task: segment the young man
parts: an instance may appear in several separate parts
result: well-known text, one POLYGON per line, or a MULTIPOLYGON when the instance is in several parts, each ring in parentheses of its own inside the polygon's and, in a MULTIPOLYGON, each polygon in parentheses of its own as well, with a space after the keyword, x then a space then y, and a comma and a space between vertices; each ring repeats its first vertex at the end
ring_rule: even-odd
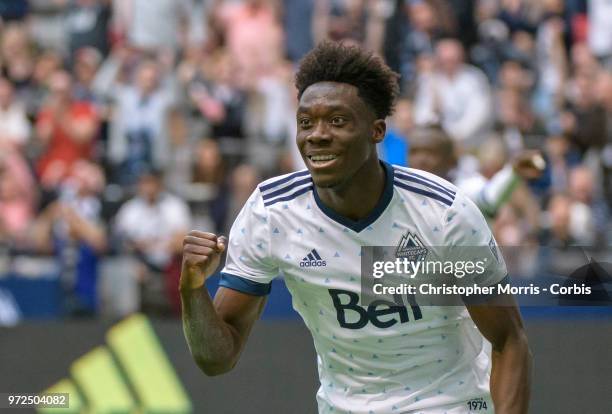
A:
MULTIPOLYGON (((312 334, 317 352, 321 386, 317 395, 320 413, 444 413, 493 413, 503 414, 528 412, 530 355, 517 306, 420 307, 407 305, 362 307, 360 303, 360 246, 395 246, 410 232, 428 246, 488 245, 493 239, 484 219, 472 202, 451 184, 426 172, 389 166, 378 159, 375 146, 385 137, 385 118, 391 113, 397 92, 397 77, 380 59, 353 47, 324 42, 305 57, 295 78, 299 96, 297 144, 308 169, 265 181, 255 190, 232 227, 229 241, 210 233, 193 231, 185 238, 181 289, 184 331, 194 359, 207 375, 219 375, 235 367, 253 324, 262 311, 272 279, 282 273, 293 298, 293 303, 312 334), (206 278, 213 274, 225 249, 229 250, 218 293, 212 301, 203 285, 206 278), (482 335, 492 343, 492 370, 490 374, 490 348, 482 335)), ((490 259, 485 284, 505 283, 506 270, 502 259, 490 259)), ((494 305, 505 297, 497 296, 487 304, 494 305)))
POLYGON ((457 176, 456 172, 457 162, 454 143, 448 134, 439 126, 433 126, 417 127, 411 131, 410 146, 407 156, 411 167, 434 174, 454 183, 465 194, 472 199, 485 216, 492 219, 496 216, 501 206, 506 203, 522 179, 532 179, 541 177, 546 164, 538 150, 523 150, 500 170, 488 179, 478 172, 467 175, 457 176))

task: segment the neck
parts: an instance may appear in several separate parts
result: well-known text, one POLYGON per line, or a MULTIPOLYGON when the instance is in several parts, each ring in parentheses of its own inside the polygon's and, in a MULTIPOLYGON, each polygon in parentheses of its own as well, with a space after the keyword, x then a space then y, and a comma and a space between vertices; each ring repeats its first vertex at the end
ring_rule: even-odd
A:
POLYGON ((329 188, 321 188, 317 187, 317 193, 324 204, 339 214, 352 220, 356 221, 366 217, 372 212, 378 203, 383 193, 385 186, 385 170, 376 157, 375 159, 363 165, 350 180, 350 182, 329 188))

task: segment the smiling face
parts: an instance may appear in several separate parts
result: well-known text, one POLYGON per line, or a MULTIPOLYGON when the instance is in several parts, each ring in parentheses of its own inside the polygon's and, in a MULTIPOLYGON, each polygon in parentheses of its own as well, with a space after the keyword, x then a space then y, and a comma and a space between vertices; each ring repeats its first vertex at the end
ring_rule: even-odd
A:
POLYGON ((349 84, 333 82, 319 82, 308 87, 301 96, 297 112, 297 143, 299 150, 316 186, 320 188, 344 187, 362 168, 378 168, 378 158, 375 145, 385 137, 385 120, 377 119, 373 110, 359 97, 357 88, 349 84))

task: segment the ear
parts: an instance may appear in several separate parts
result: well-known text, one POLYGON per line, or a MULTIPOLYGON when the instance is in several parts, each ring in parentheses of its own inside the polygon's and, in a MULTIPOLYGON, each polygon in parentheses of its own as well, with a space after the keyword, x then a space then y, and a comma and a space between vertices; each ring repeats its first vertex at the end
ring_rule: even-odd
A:
POLYGON ((382 142, 385 136, 386 132, 386 124, 384 119, 378 119, 374 121, 373 126, 373 130, 372 139, 375 144, 382 142))

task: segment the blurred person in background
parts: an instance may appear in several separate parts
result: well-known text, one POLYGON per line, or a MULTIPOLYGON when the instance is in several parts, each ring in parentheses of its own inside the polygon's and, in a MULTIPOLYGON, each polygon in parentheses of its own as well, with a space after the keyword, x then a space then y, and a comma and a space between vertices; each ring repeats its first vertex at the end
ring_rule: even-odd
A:
POLYGON ((607 66, 612 69, 612 26, 610 23, 612 20, 612 2, 605 0, 587 0, 588 10, 588 44, 593 53, 602 61, 606 62, 607 66))
POLYGON ((115 218, 114 231, 123 243, 123 250, 130 255, 141 265, 137 275, 127 275, 138 279, 141 289, 141 310, 166 313, 171 309, 178 310, 177 271, 180 272, 180 266, 177 267, 182 246, 182 240, 191 225, 191 215, 188 205, 181 199, 165 191, 162 171, 149 169, 140 172, 137 185, 137 195, 122 205, 115 218))
POLYGON ((152 167, 158 169, 162 168, 166 165, 169 155, 169 145, 167 125, 168 117, 175 99, 171 75, 163 71, 162 65, 155 60, 147 59, 137 63, 132 77, 128 79, 121 78, 133 58, 127 49, 121 48, 113 53, 102 66, 95 81, 94 90, 111 101, 112 114, 110 118, 110 128, 107 152, 108 159, 116 169, 113 181, 129 186, 134 184, 141 172, 152 167))
POLYGON ((401 83, 402 90, 412 91, 416 86, 418 70, 417 65, 419 56, 426 55, 433 55, 435 50, 435 44, 439 39, 456 34, 456 23, 450 12, 449 5, 444 1, 427 0, 419 1, 399 2, 395 12, 396 17, 389 19, 384 41, 385 59, 391 62, 397 60, 395 69, 402 75, 401 83))
POLYGON ((539 75, 533 103, 536 113, 546 120, 555 116, 562 105, 563 89, 568 76, 569 67, 564 37, 566 26, 561 14, 561 10, 557 1, 544 2, 545 9, 541 19, 538 23, 538 27, 536 35, 536 65, 539 75))
POLYGON ((224 217, 219 217, 219 223, 223 223, 219 228, 220 234, 229 234, 230 229, 233 222, 238 215, 240 211, 261 180, 261 176, 255 167, 247 164, 241 164, 234 169, 231 174, 230 184, 228 190, 227 208, 224 213, 224 217))
POLYGON ((211 137, 216 138, 228 137, 237 138, 244 138, 245 134, 244 127, 247 105, 247 96, 239 82, 236 76, 236 68, 233 64, 229 55, 223 51, 218 51, 202 62, 200 67, 187 82, 184 86, 190 102, 209 125, 211 137))
POLYGON ((385 35, 385 22, 393 13, 395 8, 392 1, 382 0, 342 0, 338 1, 330 0, 316 0, 313 19, 314 36, 316 43, 325 40, 342 41, 360 45, 377 53, 382 53, 385 35))
POLYGON ((505 159, 503 152, 503 146, 497 145, 497 153, 488 154, 498 157, 491 164, 483 163, 484 169, 466 175, 457 169, 457 153, 454 142, 442 128, 436 126, 418 127, 412 130, 409 143, 408 166, 429 172, 451 181, 465 192, 468 197, 473 200, 486 217, 491 218, 495 217, 502 205, 508 201, 522 179, 530 179, 538 177, 542 172, 534 163, 533 158, 537 153, 533 151, 525 151, 516 156, 511 162, 505 159))
POLYGON ((505 143, 513 154, 518 152, 525 148, 541 148, 546 131, 539 119, 533 112, 525 95, 515 89, 503 88, 496 93, 497 103, 496 101, 497 116, 495 129, 502 135, 505 143))
POLYGON ((230 196, 229 182, 230 172, 222 155, 220 149, 218 142, 209 138, 204 138, 197 143, 193 156, 191 172, 190 185, 201 192, 203 188, 208 188, 210 197, 202 208, 198 208, 194 213, 198 214, 200 222, 221 231, 224 227, 229 208, 228 200, 230 196))
POLYGON ((109 50, 109 24, 111 20, 111 6, 112 0, 70 0, 65 13, 65 21, 68 40, 68 52, 70 57, 70 61, 73 62, 76 54, 80 49, 87 47, 92 48, 102 55, 108 54, 109 50))
POLYGON ((42 153, 37 162, 37 173, 43 186, 48 189, 54 189, 68 176, 74 164, 80 160, 92 160, 94 156, 94 145, 99 132, 99 121, 95 108, 89 102, 74 100, 72 93, 73 81, 71 75, 63 70, 52 73, 49 82, 49 94, 44 105, 38 114, 36 122, 36 140, 42 149, 42 153))
POLYGON ((96 49, 89 47, 85 47, 75 51, 74 56, 74 63, 72 71, 74 74, 74 83, 73 93, 76 100, 89 102, 93 104, 97 107, 98 113, 102 118, 103 114, 103 98, 94 89, 94 83, 96 75, 102 61, 102 55, 96 49))
POLYGON ((12 83, 4 77, 0 77, 0 150, 4 151, 10 148, 22 149, 26 145, 30 138, 31 130, 31 126, 26 114, 24 106, 15 99, 14 90, 12 83))
POLYGON ((573 150, 568 138, 562 135, 551 135, 546 138, 544 146, 544 150, 550 166, 551 180, 551 192, 556 193, 567 191, 570 170, 580 164, 581 159, 580 155, 577 151, 573 150))
POLYGON ((5 75, 15 86, 18 90, 27 85, 31 78, 34 66, 34 45, 27 30, 27 26, 22 23, 12 22, 3 27, 0 45, 0 62, 2 62, 5 75))
MULTIPOLYGON (((599 62, 591 50, 586 42, 578 42, 571 45, 570 52, 570 56, 569 69, 574 78, 575 78, 581 75, 595 76, 600 69, 602 68, 599 62)), ((571 84, 566 86, 566 88, 572 88, 572 78, 567 81, 571 84)))
POLYGON ((27 236, 35 217, 37 197, 37 190, 36 183, 27 163, 20 152, 16 148, 4 147, 0 152, 0 243, 5 243, 18 248, 26 248, 28 240, 27 236))
MULTIPOLYGON (((268 153, 277 153, 278 146, 283 144, 295 131, 292 112, 295 108, 295 103, 293 98, 294 88, 292 84, 293 69, 289 61, 281 61, 277 66, 268 76, 263 77, 252 87, 249 105, 248 128, 248 133, 252 136, 258 137, 268 145, 264 147, 268 153)), ((274 160, 267 159, 266 154, 251 154, 251 162, 255 163, 262 168, 274 160)))
POLYGON ((486 133, 492 122, 491 99, 490 90, 486 77, 481 70, 464 62, 464 54, 463 47, 458 40, 447 38, 439 41, 436 45, 436 67, 433 71, 420 73, 414 104, 414 118, 417 125, 440 123, 448 134, 453 138, 459 151, 467 151, 475 148, 486 138, 486 133))
POLYGON ((571 232, 579 245, 592 246, 598 245, 603 242, 609 228, 607 224, 609 213, 607 206, 601 195, 596 193, 596 187, 598 182, 594 173, 587 166, 581 165, 572 169, 569 176, 568 194, 572 201, 571 209, 570 213, 571 217, 571 232))
POLYGON ((566 193, 556 193, 548 201, 544 214, 544 227, 540 237, 540 244, 553 247, 565 248, 577 244, 575 236, 572 232, 571 219, 571 214, 572 200, 566 193))
POLYGON ((105 253, 107 246, 106 228, 100 217, 101 209, 100 193, 104 187, 104 176, 101 168, 95 163, 79 159, 71 166, 70 175, 63 183, 56 201, 49 204, 37 218, 32 235, 34 244, 40 252, 53 254, 60 264, 62 279, 68 290, 66 307, 70 315, 94 315, 98 308, 97 282, 99 271, 98 267, 101 256, 105 253))
POLYGON ((217 2, 213 8, 214 28, 223 40, 231 61, 236 65, 236 75, 242 84, 257 83, 260 77, 269 74, 282 59, 284 36, 275 0, 245 0, 238 2, 217 2))
POLYGON ((30 120, 36 120, 39 112, 44 105, 49 92, 50 80, 55 73, 63 69, 62 56, 57 52, 48 50, 44 50, 38 56, 35 63, 32 75, 27 83, 19 86, 16 90, 16 95, 20 101, 22 101, 25 107, 27 115, 30 120))
POLYGON ((597 74, 578 73, 572 82, 573 90, 570 90, 570 95, 560 116, 560 120, 562 131, 569 139, 572 145, 582 157, 589 149, 600 150, 606 144, 606 111, 598 100, 595 88, 597 87, 597 74))
POLYGON ((193 0, 112 0, 113 10, 113 27, 114 35, 125 43, 139 50, 154 53, 161 50, 176 51, 185 48, 189 29, 190 15, 193 5, 193 0))

